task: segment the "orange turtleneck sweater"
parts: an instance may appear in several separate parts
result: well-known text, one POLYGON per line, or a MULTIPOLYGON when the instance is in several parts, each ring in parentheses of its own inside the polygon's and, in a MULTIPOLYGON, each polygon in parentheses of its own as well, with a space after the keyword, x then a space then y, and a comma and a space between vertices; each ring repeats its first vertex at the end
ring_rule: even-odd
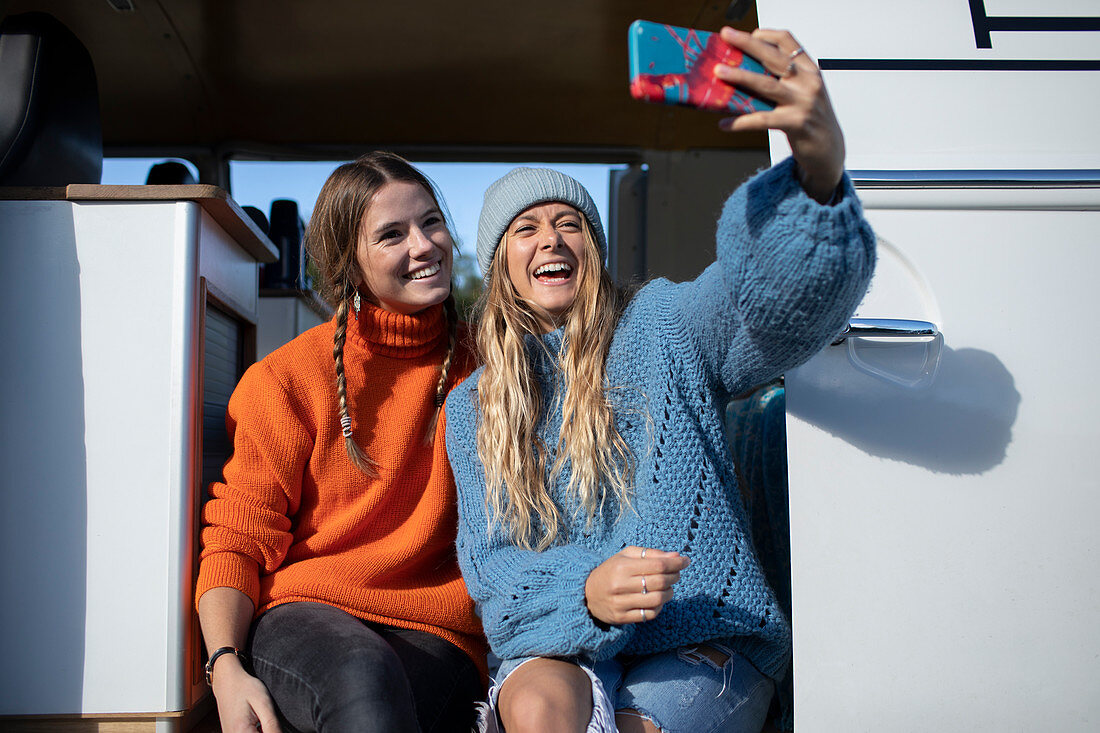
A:
MULTIPOLYGON (((354 437, 377 465, 378 476, 370 479, 357 470, 347 455, 339 419, 333 351, 335 320, 309 330, 247 370, 233 394, 228 407, 227 426, 235 451, 224 467, 224 482, 212 484, 203 512, 202 551, 195 603, 210 587, 233 587, 250 597, 258 615, 279 604, 296 601, 321 601, 368 621, 434 633, 464 650, 484 673, 486 648, 481 626, 458 569, 454 544, 457 522, 455 487, 444 444, 442 416, 433 445, 423 443, 449 338, 442 305, 409 317, 387 312, 365 303, 359 317, 350 315, 344 357, 354 437)), ((448 382, 448 389, 467 376, 474 365, 461 327, 448 382)))

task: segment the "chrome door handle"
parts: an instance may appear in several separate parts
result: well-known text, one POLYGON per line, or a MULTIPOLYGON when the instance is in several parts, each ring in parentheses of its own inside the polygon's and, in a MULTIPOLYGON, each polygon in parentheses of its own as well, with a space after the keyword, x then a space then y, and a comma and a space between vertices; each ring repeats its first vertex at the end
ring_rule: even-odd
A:
POLYGON ((851 318, 848 327, 837 336, 833 343, 838 345, 848 338, 871 337, 906 338, 933 338, 939 335, 938 327, 933 323, 925 321, 900 319, 851 318))
POLYGON ((933 383, 940 363, 943 338, 936 324, 925 321, 900 319, 851 318, 848 327, 834 339, 833 345, 847 343, 848 359, 852 366, 861 371, 906 388, 925 388, 933 383), (914 372, 911 368, 902 366, 905 360, 895 363, 889 359, 883 363, 881 358, 869 358, 872 352, 880 350, 884 347, 912 354, 912 347, 920 348, 922 354, 920 366, 914 372), (873 340, 867 341, 860 340, 866 337, 873 340), (880 339, 886 340, 879 343, 874 342, 880 339))

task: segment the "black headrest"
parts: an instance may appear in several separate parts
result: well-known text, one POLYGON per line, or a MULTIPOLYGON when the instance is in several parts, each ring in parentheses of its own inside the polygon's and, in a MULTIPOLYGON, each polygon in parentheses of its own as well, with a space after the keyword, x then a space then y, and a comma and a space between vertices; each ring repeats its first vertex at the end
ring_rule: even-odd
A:
POLYGON ((301 288, 304 284, 302 245, 304 225, 300 216, 297 201, 283 199, 272 202, 270 213, 270 228, 269 235, 279 252, 279 261, 262 266, 262 286, 266 288, 301 288))
POLYGON ((152 166, 146 180, 146 185, 181 185, 196 184, 197 181, 191 171, 185 164, 175 161, 166 161, 152 166))
POLYGON ((252 206, 243 206, 242 209, 260 229, 265 234, 270 234, 270 228, 268 220, 265 214, 259 208, 252 206))
POLYGON ((7 17, 0 25, 0 186, 60 186, 72 183, 100 183, 102 168, 102 138, 97 84, 92 59, 83 44, 61 23, 47 13, 33 12, 7 17))

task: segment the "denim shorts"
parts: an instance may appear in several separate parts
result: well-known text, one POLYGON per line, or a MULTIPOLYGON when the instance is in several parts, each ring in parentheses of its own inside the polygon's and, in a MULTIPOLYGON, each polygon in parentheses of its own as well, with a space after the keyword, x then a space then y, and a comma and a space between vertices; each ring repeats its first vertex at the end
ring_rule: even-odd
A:
MULTIPOLYGON (((775 688, 774 682, 760 672, 745 658, 716 639, 705 644, 730 657, 721 667, 699 651, 699 644, 646 656, 623 656, 593 664, 577 659, 569 659, 585 670, 592 682, 594 711, 585 733, 615 733, 614 711, 632 709, 666 733, 709 733, 715 731, 758 733, 764 724, 775 688)), ((495 731, 497 694, 507 675, 535 656, 502 661, 488 699, 494 714, 483 715, 482 730, 495 731)))

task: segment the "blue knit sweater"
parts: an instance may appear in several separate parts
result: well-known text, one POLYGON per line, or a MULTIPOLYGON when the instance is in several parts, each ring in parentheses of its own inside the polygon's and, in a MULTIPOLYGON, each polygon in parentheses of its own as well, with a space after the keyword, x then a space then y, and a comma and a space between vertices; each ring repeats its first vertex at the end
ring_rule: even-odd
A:
MULTIPOLYGON (((776 678, 783 673, 790 653, 790 626, 763 574, 753 548, 723 427, 723 413, 727 400, 807 360, 842 329, 865 291, 874 266, 875 239, 846 175, 840 204, 822 207, 801 191, 790 159, 748 180, 725 203, 717 231, 717 260, 692 282, 652 281, 636 293, 617 326, 606 364, 617 427, 636 457, 631 510, 610 510, 586 531, 584 515, 567 496, 568 464, 551 489, 567 524, 564 541, 542 553, 517 548, 487 518, 484 474, 476 453, 478 371, 451 392, 447 400, 447 446, 459 492, 458 558, 469 592, 479 607, 485 632, 495 654, 503 659, 537 655, 606 659, 620 653, 648 654, 710 639, 726 638, 763 673, 776 678), (585 606, 584 583, 592 569, 629 544, 678 551, 692 559, 659 617, 646 623, 607 627, 594 621, 585 606)), ((541 438, 552 451, 560 429, 561 372, 536 343, 527 346, 548 408, 540 423, 541 438)), ((541 337, 551 355, 561 350, 562 330, 541 337)))

